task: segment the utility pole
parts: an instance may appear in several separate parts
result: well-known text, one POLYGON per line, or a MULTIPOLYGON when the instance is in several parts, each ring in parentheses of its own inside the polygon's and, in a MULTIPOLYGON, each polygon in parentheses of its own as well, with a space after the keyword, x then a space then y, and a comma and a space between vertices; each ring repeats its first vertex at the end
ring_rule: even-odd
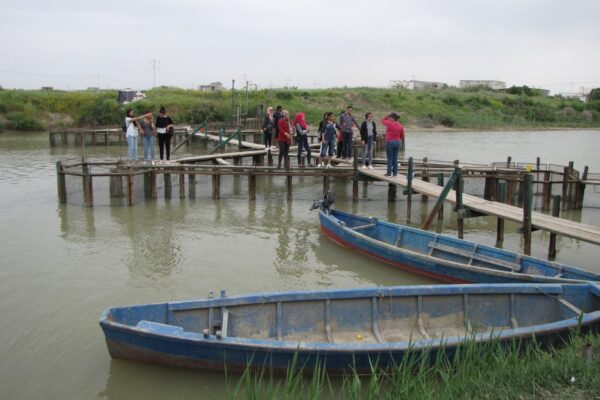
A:
POLYGON ((150 62, 152 64, 153 74, 153 88, 156 87, 156 76, 157 68, 159 69, 161 68, 157 67, 157 63, 160 64, 154 57, 150 62))

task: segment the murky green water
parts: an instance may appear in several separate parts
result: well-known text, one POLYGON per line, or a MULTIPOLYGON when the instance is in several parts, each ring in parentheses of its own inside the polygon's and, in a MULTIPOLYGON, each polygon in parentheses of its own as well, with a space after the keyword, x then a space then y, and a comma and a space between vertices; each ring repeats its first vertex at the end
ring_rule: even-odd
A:
MULTIPOLYGON (((76 147, 49 149, 47 134, 24 134, 0 133, 0 249, 0 398, 13 399, 159 399, 170 398, 185 399, 222 398, 226 383, 221 373, 182 370, 110 359, 97 321, 106 306, 204 297, 209 290, 226 289, 233 294, 292 289, 337 288, 428 283, 432 281, 398 271, 338 247, 320 235, 317 215, 308 211, 313 199, 320 197, 323 183, 317 178, 294 179, 294 200, 287 203, 283 178, 259 178, 257 201, 248 202, 245 182, 223 178, 221 200, 212 200, 209 181, 200 181, 196 199, 150 201, 131 207, 97 206, 90 210, 74 204, 60 206, 57 201, 55 161, 82 154, 76 147)), ((482 162, 503 161, 510 154, 514 161, 533 162, 538 155, 544 163, 565 164, 573 160, 577 169, 589 164, 591 172, 600 172, 600 131, 562 131, 554 132, 518 132, 410 133, 405 157, 482 162)), ((403 223, 407 220, 403 196, 393 205, 387 203, 387 186, 375 184, 360 189, 361 201, 351 203, 351 185, 334 183, 338 208, 403 223)), ((558 260, 600 272, 600 247, 559 236, 558 260)), ((465 238, 492 245, 495 240, 495 218, 467 219, 465 238)), ((600 209, 586 209, 566 214, 569 218, 600 226, 600 209)), ((519 250, 523 244, 514 224, 506 222, 505 248, 519 250)), ((548 233, 536 232, 533 236, 533 253, 542 257, 547 253, 548 233)), ((86 155, 114 157, 126 153, 124 148, 86 148, 86 155)), ((434 204, 415 202, 412 221, 418 223, 434 204)), ((454 216, 447 207, 443 231, 454 235, 454 216)))

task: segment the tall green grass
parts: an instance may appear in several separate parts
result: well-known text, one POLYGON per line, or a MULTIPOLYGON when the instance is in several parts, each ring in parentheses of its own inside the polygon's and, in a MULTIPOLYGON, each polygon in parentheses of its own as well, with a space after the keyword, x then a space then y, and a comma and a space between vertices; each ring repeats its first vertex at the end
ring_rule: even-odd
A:
POLYGON ((72 124, 80 126, 119 125, 126 108, 131 107, 138 113, 157 111, 160 106, 165 106, 173 119, 180 123, 194 123, 229 120, 237 110, 249 117, 261 117, 267 106, 283 105, 292 115, 301 111, 306 113, 308 122, 314 124, 319 122, 324 112, 330 111, 336 113, 344 111, 348 105, 352 105, 359 122, 365 112, 373 112, 378 119, 386 112, 393 110, 400 113, 402 122, 409 126, 419 126, 421 120, 428 124, 456 128, 488 129, 554 127, 600 127, 600 101, 585 103, 578 100, 555 97, 546 97, 527 92, 503 93, 480 89, 461 90, 457 89, 410 91, 401 89, 360 88, 342 88, 303 90, 252 90, 248 92, 237 90, 234 99, 231 91, 209 92, 162 87, 147 91, 147 98, 129 105, 117 104, 117 90, 95 91, 50 91, 0 90, 0 113, 7 121, 7 128, 27 130, 33 126, 47 128, 56 123, 55 115, 66 115, 72 124))
POLYGON ((550 398, 563 399, 600 398, 600 335, 589 334, 584 336, 573 335, 557 346, 543 346, 534 341, 503 343, 496 341, 480 343, 469 340, 452 354, 441 351, 434 354, 426 350, 420 353, 410 352, 395 367, 383 369, 374 364, 368 374, 362 375, 357 371, 350 371, 341 377, 330 377, 320 365, 310 374, 306 374, 292 362, 283 378, 275 376, 266 367, 259 371, 253 371, 249 368, 236 380, 229 376, 227 392, 230 399, 319 399, 324 398, 339 399, 531 399, 550 398), (582 349, 587 346, 593 349, 592 359, 588 359, 582 355, 582 349))

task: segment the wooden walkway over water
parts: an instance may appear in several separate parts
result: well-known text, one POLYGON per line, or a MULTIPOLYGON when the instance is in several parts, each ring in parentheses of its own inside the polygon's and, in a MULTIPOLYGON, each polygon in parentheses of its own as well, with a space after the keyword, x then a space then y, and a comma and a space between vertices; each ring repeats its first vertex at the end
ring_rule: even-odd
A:
MULTIPOLYGON (((554 217, 538 212, 532 212, 532 227, 578 239, 584 241, 600 245, 600 228, 560 218, 554 217)), ((514 206, 503 203, 492 201, 471 195, 463 194, 463 206, 468 209, 481 213, 521 223, 523 220, 523 209, 519 207, 514 206)), ((375 179, 388 182, 392 184, 404 187, 408 187, 408 181, 406 175, 399 174, 397 177, 385 177, 385 170, 361 170, 360 173, 375 179)), ((413 191, 429 196, 436 197, 440 197, 443 187, 436 184, 414 179, 411 183, 413 191)), ((456 193, 452 189, 445 200, 455 204, 456 202, 456 193)))

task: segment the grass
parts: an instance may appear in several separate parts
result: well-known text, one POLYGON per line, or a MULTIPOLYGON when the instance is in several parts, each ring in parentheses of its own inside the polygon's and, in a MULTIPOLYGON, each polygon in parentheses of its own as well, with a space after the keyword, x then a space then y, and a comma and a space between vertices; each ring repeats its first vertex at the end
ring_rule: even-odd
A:
POLYGON ((5 121, 6 128, 27 130, 60 126, 94 126, 119 125, 126 107, 131 107, 138 113, 157 110, 163 104, 175 121, 183 123, 199 123, 205 121, 221 121, 231 118, 233 109, 239 109, 250 117, 261 116, 268 105, 273 106, 281 104, 293 114, 300 111, 306 112, 308 123, 317 124, 325 111, 341 112, 349 105, 353 105, 358 121, 362 120, 364 112, 374 112, 378 118, 384 113, 393 110, 398 111, 404 124, 410 126, 441 126, 466 129, 538 128, 557 127, 600 127, 600 101, 583 102, 579 100, 556 97, 545 97, 534 91, 495 92, 481 88, 465 90, 455 89, 411 91, 402 89, 389 89, 360 87, 305 90, 301 89, 292 90, 278 89, 249 91, 246 99, 245 91, 237 91, 233 100, 231 91, 209 92, 163 87, 147 90, 147 98, 127 106, 117 104, 117 90, 89 91, 48 91, 0 90, 0 121, 5 121))
POLYGON ((320 365, 308 376, 301 369, 295 368, 295 359, 284 377, 276 377, 266 369, 256 372, 248 368, 235 383, 228 377, 228 399, 319 399, 323 398, 366 399, 537 399, 582 399, 600 397, 600 335, 588 334, 583 336, 573 335, 558 346, 545 347, 535 342, 502 344, 497 341, 479 344, 469 340, 458 349, 452 358, 440 351, 434 356, 429 353, 411 353, 393 368, 386 370, 373 366, 370 374, 364 375, 352 370, 342 377, 329 377, 320 365), (594 351, 591 359, 583 358, 582 351, 583 346, 590 346, 594 351))

